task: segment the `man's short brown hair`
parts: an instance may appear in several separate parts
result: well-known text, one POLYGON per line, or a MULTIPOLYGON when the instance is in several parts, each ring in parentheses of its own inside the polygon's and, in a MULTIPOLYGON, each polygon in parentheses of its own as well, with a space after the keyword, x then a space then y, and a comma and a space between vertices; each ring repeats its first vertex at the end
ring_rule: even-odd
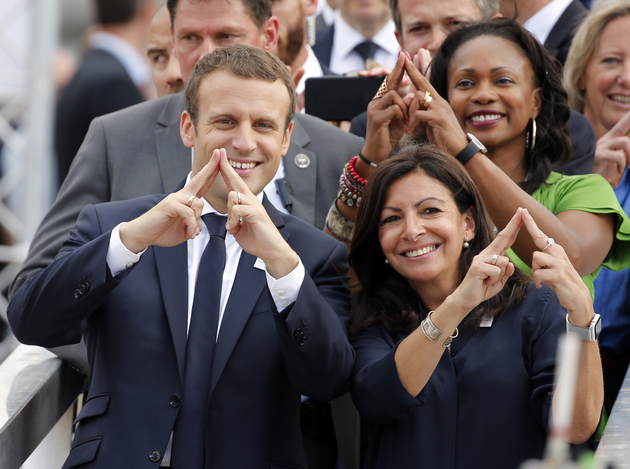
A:
MULTIPOLYGON (((271 10, 272 0, 226 0, 228 3, 236 1, 242 2, 247 12, 257 28, 259 33, 262 33, 265 23, 272 15, 272 8, 271 10)), ((167 7, 169 11, 171 19, 171 25, 174 29, 174 23, 177 7, 180 0, 167 0, 167 7)), ((208 0, 189 0, 195 2, 206 1, 208 0)))
POLYGON ((262 48, 241 44, 235 44, 217 49, 198 61, 189 79, 185 94, 185 107, 196 130, 198 118, 198 107, 197 96, 200 85, 207 76, 217 71, 225 71, 242 78, 264 80, 270 82, 274 82, 279 79, 284 83, 288 91, 290 100, 288 113, 285 122, 285 131, 295 116, 296 99, 295 86, 291 75, 286 65, 275 56, 262 48))

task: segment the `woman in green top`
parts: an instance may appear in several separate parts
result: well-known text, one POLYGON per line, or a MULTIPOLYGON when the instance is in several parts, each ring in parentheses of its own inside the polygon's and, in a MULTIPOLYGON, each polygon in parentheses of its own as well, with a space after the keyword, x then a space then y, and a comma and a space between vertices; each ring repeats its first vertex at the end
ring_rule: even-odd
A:
MULTIPOLYGON (((572 263, 592 292, 592 281, 603 264, 615 268, 630 267, 630 222, 617 202, 610 186, 598 175, 562 176, 551 171, 552 167, 569 159, 572 153, 567 124, 570 113, 558 68, 553 60, 533 36, 511 20, 501 18, 463 27, 451 33, 433 58, 430 83, 416 68, 411 60, 402 53, 386 83, 390 90, 396 90, 405 70, 416 88, 415 94, 402 98, 392 91, 372 101, 368 109, 368 128, 363 158, 376 164, 385 159, 405 132, 420 140, 425 132, 429 141, 460 160, 480 191, 494 225, 501 231, 519 207, 527 208, 541 229, 564 247, 572 263), (485 145, 486 153, 474 146, 476 138, 485 145)), ((535 246, 531 238, 521 234, 512 247, 514 253, 508 253, 517 264, 529 273, 535 246)), ((358 174, 369 179, 370 169, 366 161, 360 160, 355 165, 358 174)), ((355 215, 339 200, 336 208, 349 219, 355 215)))

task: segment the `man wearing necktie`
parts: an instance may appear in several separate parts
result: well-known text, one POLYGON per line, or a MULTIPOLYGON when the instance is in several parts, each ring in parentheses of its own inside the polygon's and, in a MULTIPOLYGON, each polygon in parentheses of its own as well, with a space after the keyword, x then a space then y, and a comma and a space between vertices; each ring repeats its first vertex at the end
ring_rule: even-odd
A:
POLYGON ((22 342, 50 347, 86 340, 90 364, 90 389, 65 468, 109 468, 114 467, 195 469, 212 468, 305 468, 299 421, 301 393, 326 402, 346 391, 355 355, 345 336, 349 293, 344 278, 347 268, 347 249, 330 237, 294 217, 277 212, 261 194, 289 146, 296 95, 290 74, 279 60, 263 49, 236 44, 215 51, 198 63, 186 89, 186 109, 181 118, 181 137, 186 146, 196 148, 192 171, 179 190, 166 196, 153 196, 86 207, 59 255, 47 269, 21 286, 7 310, 15 334, 22 342))

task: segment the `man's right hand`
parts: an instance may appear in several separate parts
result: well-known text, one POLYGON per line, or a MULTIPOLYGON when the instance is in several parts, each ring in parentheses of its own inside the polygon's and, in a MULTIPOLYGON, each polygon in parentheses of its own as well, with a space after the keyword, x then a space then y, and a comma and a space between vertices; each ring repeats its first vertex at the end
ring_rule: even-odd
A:
POLYGON ((152 245, 167 247, 174 246, 195 237, 201 232, 202 226, 199 220, 203 209, 203 201, 199 199, 207 192, 219 173, 219 150, 216 150, 208 162, 180 191, 170 194, 154 207, 139 217, 128 223, 122 224, 120 228, 120 237, 122 242, 129 251, 137 254, 152 245), (194 195, 189 206, 188 203, 194 195))

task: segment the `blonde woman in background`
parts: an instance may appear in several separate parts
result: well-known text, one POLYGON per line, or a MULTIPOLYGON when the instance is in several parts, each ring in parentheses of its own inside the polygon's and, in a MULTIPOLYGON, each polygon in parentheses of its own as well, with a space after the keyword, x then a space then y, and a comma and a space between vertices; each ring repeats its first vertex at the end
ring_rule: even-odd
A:
MULTIPOLYGON (((595 7, 576 32, 564 69, 564 83, 568 93, 569 104, 574 109, 584 114, 593 126, 597 139, 594 171, 605 177, 615 189, 615 194, 626 213, 630 213, 630 173, 626 170, 630 159, 630 0, 604 0, 595 7)), ((602 331, 599 341, 603 363, 605 387, 605 409, 610 412, 627 370, 630 359, 630 321, 628 292, 630 276, 630 270, 614 272, 604 268, 595 281, 595 309, 602 317, 602 331)))

